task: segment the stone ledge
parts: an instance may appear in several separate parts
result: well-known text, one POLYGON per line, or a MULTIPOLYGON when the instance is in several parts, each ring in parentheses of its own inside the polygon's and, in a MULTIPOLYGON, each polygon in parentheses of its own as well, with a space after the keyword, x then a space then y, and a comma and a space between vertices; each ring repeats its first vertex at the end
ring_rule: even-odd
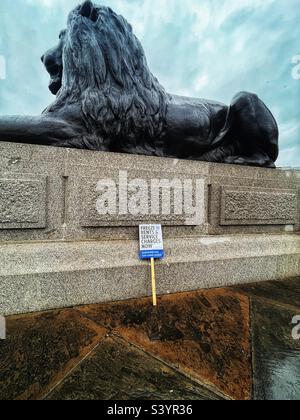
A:
MULTIPOLYGON (((38 311, 84 304, 121 300, 149 296, 151 292, 148 264, 138 260, 138 243, 134 241, 109 241, 105 242, 87 241, 85 242, 61 242, 6 244, 0 246, 1 259, 0 274, 0 312, 4 315, 38 311)), ((206 236, 167 240, 165 244, 167 258, 157 263, 158 294, 166 294, 194 290, 204 288, 212 288, 300 276, 300 235, 285 235, 266 235, 206 236)))

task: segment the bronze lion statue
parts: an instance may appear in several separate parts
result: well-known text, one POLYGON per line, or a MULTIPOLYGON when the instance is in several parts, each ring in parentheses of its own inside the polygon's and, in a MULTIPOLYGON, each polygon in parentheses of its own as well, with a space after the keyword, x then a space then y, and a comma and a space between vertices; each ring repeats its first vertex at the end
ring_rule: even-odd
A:
POLYGON ((263 102, 253 93, 241 92, 234 97, 230 106, 217 102, 168 94, 149 70, 144 51, 128 22, 109 8, 95 5, 90 1, 86 1, 71 12, 68 18, 67 29, 60 33, 58 45, 44 54, 41 59, 51 77, 49 88, 56 97, 55 101, 39 116, 20 117, 16 116, 0 116, 0 141, 7 141, 125 153, 199 160, 204 161, 267 167, 273 168, 278 155, 278 127, 272 114, 263 102))

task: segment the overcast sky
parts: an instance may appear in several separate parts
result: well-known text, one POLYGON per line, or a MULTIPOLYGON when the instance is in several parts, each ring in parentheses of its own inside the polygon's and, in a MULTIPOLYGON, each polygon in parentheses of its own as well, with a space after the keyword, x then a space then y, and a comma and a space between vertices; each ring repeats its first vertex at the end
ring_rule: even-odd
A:
MULTIPOLYGON (((128 19, 145 48, 151 70, 160 80, 169 92, 218 100, 229 104, 236 92, 246 90, 258 93, 271 109, 279 123, 281 135, 281 154, 278 162, 280 166, 300 166, 300 70, 296 66, 300 58, 300 0, 97 0, 104 5, 108 5, 128 19)), ((60 30, 65 27, 68 12, 81 1, 75 0, 0 0, 0 65, 4 56, 6 63, 6 79, 0 69, 0 114, 38 114, 54 99, 47 90, 48 76, 39 60, 43 52, 56 44, 60 30)))

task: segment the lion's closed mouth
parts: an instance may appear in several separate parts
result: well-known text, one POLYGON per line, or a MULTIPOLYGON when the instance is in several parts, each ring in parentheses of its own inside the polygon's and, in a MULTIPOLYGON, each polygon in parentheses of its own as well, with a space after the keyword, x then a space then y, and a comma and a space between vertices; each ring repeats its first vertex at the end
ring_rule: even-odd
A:
POLYGON ((55 78, 51 78, 49 84, 49 89, 52 94, 56 95, 60 89, 62 85, 62 82, 61 77, 57 77, 55 78))

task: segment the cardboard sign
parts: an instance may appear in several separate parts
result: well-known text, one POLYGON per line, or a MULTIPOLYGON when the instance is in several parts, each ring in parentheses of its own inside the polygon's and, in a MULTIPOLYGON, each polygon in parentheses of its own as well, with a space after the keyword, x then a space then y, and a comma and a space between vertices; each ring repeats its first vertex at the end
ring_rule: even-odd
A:
POLYGON ((160 259, 164 257, 163 237, 162 232, 162 225, 139 225, 140 243, 140 257, 142 260, 147 259, 160 259))

